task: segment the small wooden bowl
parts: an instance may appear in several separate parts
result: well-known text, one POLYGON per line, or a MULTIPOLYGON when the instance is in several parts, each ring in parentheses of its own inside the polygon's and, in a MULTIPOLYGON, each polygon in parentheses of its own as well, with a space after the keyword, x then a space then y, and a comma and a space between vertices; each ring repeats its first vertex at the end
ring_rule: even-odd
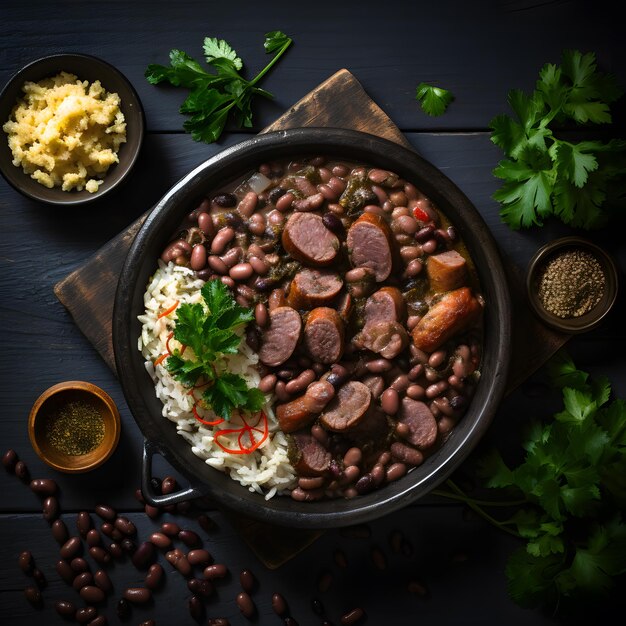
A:
POLYGON ((35 402, 30 412, 28 423, 28 430, 31 444, 41 459, 53 468, 65 473, 83 473, 99 467, 111 456, 116 448, 120 438, 121 424, 119 412, 114 402, 106 392, 91 383, 79 381, 67 381, 54 385, 43 392, 35 402), (65 454, 52 445, 45 436, 46 421, 54 411, 66 404, 79 401, 97 409, 104 420, 104 436, 99 445, 88 453, 80 455, 65 454))
POLYGON ((568 236, 550 242, 539 249, 530 261, 527 272, 526 281, 527 294, 534 313, 547 325, 562 332, 570 334, 577 334, 589 331, 597 327, 607 315, 616 301, 618 290, 618 276, 616 266, 610 255, 599 246, 584 238, 575 236, 568 236), (568 318, 561 318, 546 310, 542 304, 538 294, 538 283, 541 272, 547 263, 558 254, 567 250, 579 250, 591 253, 600 263, 606 281, 603 295, 599 303, 590 311, 578 317, 568 318))

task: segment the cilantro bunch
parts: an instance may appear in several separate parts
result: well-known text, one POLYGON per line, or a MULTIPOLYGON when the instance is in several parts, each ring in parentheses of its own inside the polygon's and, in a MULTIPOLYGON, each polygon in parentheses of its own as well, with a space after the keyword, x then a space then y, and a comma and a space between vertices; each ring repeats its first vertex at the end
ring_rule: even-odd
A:
POLYGON ((221 136, 229 116, 239 128, 252 126, 252 116, 251 103, 255 95, 273 98, 272 94, 256 86, 261 79, 279 59, 291 44, 293 40, 280 31, 272 31, 265 35, 264 48, 268 54, 276 53, 268 65, 251 80, 246 80, 240 73, 244 64, 235 51, 225 40, 208 37, 204 39, 203 49, 206 62, 214 72, 207 72, 197 61, 181 50, 174 49, 169 52, 170 66, 150 64, 144 75, 151 84, 167 82, 173 85, 189 89, 190 93, 180 107, 180 112, 192 116, 182 124, 184 129, 191 134, 194 140, 209 143, 215 142, 221 136))
POLYGON ((464 494, 455 483, 447 481, 453 492, 439 491, 435 493, 463 501, 497 527, 522 539, 526 544, 511 555, 506 568, 509 592, 513 600, 523 607, 546 607, 566 609, 603 600, 614 585, 617 577, 626 575, 626 526, 624 518, 626 507, 626 402, 621 399, 610 400, 611 388, 605 378, 591 379, 588 374, 577 369, 569 356, 562 351, 550 363, 549 370, 554 384, 562 390, 563 407, 549 423, 533 422, 523 444, 525 459, 515 467, 508 467, 498 451, 493 451, 479 462, 479 471, 489 488, 500 490, 504 500, 478 501, 464 494), (492 505, 515 511, 510 518, 500 521, 486 512, 484 507, 492 505))
POLYGON ((174 378, 189 388, 197 387, 205 404, 213 409, 216 414, 227 420, 235 409, 251 412, 260 411, 264 402, 264 395, 259 389, 249 387, 242 377, 227 370, 224 355, 237 353, 242 337, 237 331, 254 319, 253 311, 238 305, 225 285, 220 280, 212 280, 205 283, 201 290, 204 303, 182 304, 177 308, 177 318, 173 336, 180 343, 193 350, 192 358, 183 358, 183 350, 176 350, 165 361, 166 368, 174 378))
POLYGON ((563 51, 561 67, 548 63, 541 69, 534 93, 528 95, 519 90, 511 90, 507 98, 515 116, 499 115, 490 122, 491 140, 503 150, 507 158, 501 161, 492 173, 505 182, 492 197, 502 204, 501 217, 513 229, 541 224, 546 217, 555 216, 567 224, 586 229, 598 228, 607 222, 604 204, 623 200, 626 171, 626 141, 619 139, 607 141, 567 141, 556 136, 556 128, 566 123, 587 124, 609 124, 612 120, 609 108, 622 94, 614 78, 596 70, 595 54, 576 51, 563 51), (610 198, 612 186, 616 186, 616 199, 610 198))

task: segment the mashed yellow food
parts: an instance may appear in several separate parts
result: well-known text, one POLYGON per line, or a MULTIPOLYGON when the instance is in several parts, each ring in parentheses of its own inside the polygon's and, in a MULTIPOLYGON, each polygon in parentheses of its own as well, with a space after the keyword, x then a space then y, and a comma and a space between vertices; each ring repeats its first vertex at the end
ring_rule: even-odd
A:
POLYGON ((120 99, 117 93, 107 93, 98 80, 90 84, 86 81, 81 81, 73 74, 62 72, 54 77, 37 82, 26 82, 23 87, 24 96, 17 103, 3 129, 8 134, 8 143, 13 155, 13 165, 22 167, 24 172, 48 188, 59 186, 65 191, 85 189, 92 193, 97 191, 103 177, 111 165, 118 162, 118 149, 126 140, 126 122, 120 107, 120 99))

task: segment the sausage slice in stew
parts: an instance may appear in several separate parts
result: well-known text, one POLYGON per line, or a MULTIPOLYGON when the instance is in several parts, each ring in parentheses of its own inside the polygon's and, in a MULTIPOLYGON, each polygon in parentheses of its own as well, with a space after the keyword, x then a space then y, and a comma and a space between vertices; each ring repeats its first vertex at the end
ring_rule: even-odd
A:
POLYGON ((266 365, 275 367, 284 363, 293 353, 299 341, 302 327, 302 322, 299 313, 289 306, 282 306, 269 311, 269 325, 263 330, 259 355, 260 360, 266 365))

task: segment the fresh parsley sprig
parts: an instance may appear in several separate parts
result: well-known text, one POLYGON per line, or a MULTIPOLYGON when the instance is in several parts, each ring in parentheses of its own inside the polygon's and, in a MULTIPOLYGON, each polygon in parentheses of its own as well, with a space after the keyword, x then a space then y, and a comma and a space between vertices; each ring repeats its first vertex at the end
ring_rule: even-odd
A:
POLYGON ((525 459, 515 467, 509 467, 496 449, 481 459, 478 467, 487 487, 501 491, 504 500, 480 501, 468 496, 452 481, 447 482, 451 492, 440 490, 435 493, 462 501, 499 528, 522 539, 525 545, 510 556, 506 569, 510 596, 521 606, 558 608, 562 611, 603 601, 619 576, 626 574, 626 434, 626 401, 611 398, 611 386, 605 378, 591 378, 588 373, 578 370, 566 352, 560 352, 550 362, 548 370, 554 385, 562 390, 563 406, 550 422, 532 422, 524 441, 525 459), (491 506, 512 507, 513 515, 499 521, 484 510, 491 506))
POLYGON ((427 115, 434 116, 439 116, 446 112, 448 105, 455 99, 451 92, 440 87, 437 87, 425 82, 421 82, 416 89, 416 98, 420 103, 422 109, 427 115))
POLYGON ((544 219, 552 215, 575 228, 594 229, 604 225, 609 218, 604 205, 614 201, 622 203, 626 173, 626 141, 617 138, 609 141, 567 141, 555 135, 557 126, 569 121, 578 124, 608 124, 612 121, 609 106, 623 94, 613 77, 598 71, 594 53, 583 54, 576 50, 563 52, 561 66, 547 64, 541 69, 535 90, 530 96, 519 90, 511 90, 507 98, 515 116, 499 115, 490 121, 491 140, 503 150, 507 158, 501 161, 492 173, 505 182, 493 196, 501 205, 501 217, 513 230, 542 224, 544 219))
POLYGON ((242 377, 227 370, 224 355, 236 354, 242 338, 237 330, 251 322, 254 316, 252 310, 238 306, 225 285, 220 280, 212 280, 205 283, 201 290, 204 303, 182 304, 177 308, 177 318, 173 336, 177 341, 193 350, 192 358, 184 358, 182 350, 176 350, 165 360, 165 365, 170 374, 185 386, 191 388, 196 386, 207 406, 211 407, 216 414, 227 420, 231 417, 232 411, 238 409, 247 412, 260 411, 264 402, 264 395, 259 389, 249 387, 242 377))
POLYGON ((252 127, 252 114, 251 103, 255 94, 272 99, 272 94, 256 86, 261 79, 274 65, 292 43, 292 39, 280 31, 272 31, 265 35, 264 48, 268 54, 275 53, 271 61, 252 80, 247 80, 239 73, 243 68, 243 62, 236 52, 225 40, 209 37, 204 38, 203 50, 206 62, 215 72, 207 72, 197 61, 181 50, 174 49, 169 52, 170 66, 150 64, 144 75, 151 84, 167 82, 173 85, 189 89, 190 93, 180 107, 180 112, 192 116, 182 124, 184 129, 191 134, 194 140, 209 143, 215 142, 221 135, 230 116, 238 127, 252 127))

